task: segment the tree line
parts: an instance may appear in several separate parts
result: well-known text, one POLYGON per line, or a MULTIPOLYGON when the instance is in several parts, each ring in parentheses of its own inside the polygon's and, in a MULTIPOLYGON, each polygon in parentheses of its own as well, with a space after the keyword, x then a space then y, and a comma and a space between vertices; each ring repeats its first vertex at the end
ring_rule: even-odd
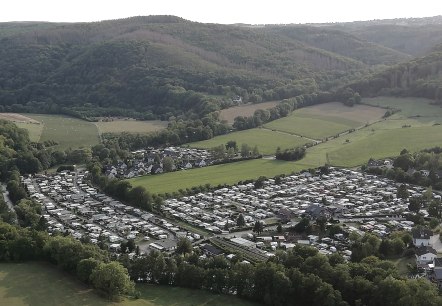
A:
POLYGON ((419 151, 421 152, 411 153, 404 149, 400 152, 400 155, 394 158, 393 164, 393 168, 389 169, 382 167, 370 167, 370 162, 374 161, 369 159, 369 164, 363 168, 368 172, 383 175, 400 183, 408 183, 427 187, 431 186, 438 190, 442 190, 442 149, 439 147, 435 147, 419 151), (423 171, 428 171, 428 175, 424 175, 423 171))
POLYGON ((229 262, 222 256, 201 258, 198 249, 170 256, 155 252, 131 260, 125 255, 119 259, 127 268, 133 281, 208 290, 216 293, 235 294, 243 298, 269 305, 396 305, 399 300, 405 305, 437 305, 442 302, 436 287, 424 280, 411 280, 400 277, 393 263, 381 260, 374 256, 366 256, 356 262, 347 263, 342 256, 335 254, 328 256, 321 255, 316 248, 296 245, 291 251, 279 251, 266 262, 255 265, 244 262, 239 253, 229 262))

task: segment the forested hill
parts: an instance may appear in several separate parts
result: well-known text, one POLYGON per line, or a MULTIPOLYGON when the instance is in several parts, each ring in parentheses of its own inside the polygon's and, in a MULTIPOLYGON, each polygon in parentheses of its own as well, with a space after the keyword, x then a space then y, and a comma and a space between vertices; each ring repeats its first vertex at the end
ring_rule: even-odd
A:
POLYGON ((331 24, 322 24, 320 28, 334 29, 346 32, 364 40, 368 41, 396 50, 400 52, 414 56, 422 56, 430 52, 434 46, 442 42, 442 16, 434 16, 436 17, 418 18, 404 18, 384 20, 377 20, 358 22, 331 24))
POLYGON ((393 66, 383 71, 364 78, 350 85, 352 89, 365 96, 388 95, 410 96, 423 97, 433 99, 438 103, 442 103, 442 45, 434 47, 434 51, 425 56, 414 59, 408 62, 393 66))
POLYGON ((208 24, 192 22, 174 16, 149 16, 90 23, 0 23, 0 110, 13 111, 64 112, 71 111, 94 114, 135 111, 147 118, 157 117, 164 118, 181 114, 185 111, 201 115, 220 108, 222 97, 240 95, 246 100, 254 102, 287 98, 305 93, 336 88, 361 75, 385 65, 395 64, 409 59, 408 55, 373 43, 369 43, 342 31, 323 29, 304 27, 267 27, 208 24))

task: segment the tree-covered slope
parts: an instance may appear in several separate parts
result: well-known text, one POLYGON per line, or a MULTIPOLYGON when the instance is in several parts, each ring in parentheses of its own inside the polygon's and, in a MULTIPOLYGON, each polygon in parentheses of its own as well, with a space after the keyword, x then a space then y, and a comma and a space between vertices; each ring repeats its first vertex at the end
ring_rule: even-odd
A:
POLYGON ((300 25, 296 26, 269 26, 267 27, 270 32, 277 33, 285 36, 289 38, 298 40, 309 45, 351 58, 355 59, 369 65, 376 65, 380 64, 389 65, 394 64, 411 59, 411 55, 403 53, 381 45, 379 45, 346 32, 325 26, 321 27, 300 25))
POLYGON ((147 117, 179 115, 184 112, 207 113, 220 107, 219 99, 213 97, 239 95, 252 102, 289 98, 300 94, 334 88, 380 64, 390 64, 402 61, 407 57, 398 52, 372 44, 363 42, 344 32, 323 30, 320 34, 325 38, 326 43, 317 43, 317 30, 298 27, 287 30, 277 28, 196 23, 172 16, 149 16, 90 23, 0 23, 0 105, 7 111, 43 111, 48 112, 73 111, 87 113, 92 109, 135 110, 147 117), (337 48, 335 41, 345 42, 346 48, 337 48))
POLYGON ((442 42, 442 16, 424 18, 405 18, 385 20, 376 20, 361 22, 342 23, 330 25, 322 25, 327 27, 347 32, 361 39, 368 41, 414 56, 422 56, 430 52, 434 47, 442 42))
POLYGON ((383 71, 364 78, 350 85, 352 89, 365 96, 372 96, 389 94, 407 96, 412 96, 423 97, 433 99, 437 102, 442 102, 442 45, 435 48, 433 52, 425 56, 414 59, 408 62, 391 67, 383 71))

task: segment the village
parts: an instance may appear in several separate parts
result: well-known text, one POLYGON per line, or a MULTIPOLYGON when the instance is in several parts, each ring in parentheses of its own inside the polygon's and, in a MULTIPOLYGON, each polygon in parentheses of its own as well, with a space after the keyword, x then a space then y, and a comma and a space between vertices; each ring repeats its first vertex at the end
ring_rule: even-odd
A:
POLYGON ((131 152, 132 157, 125 162, 121 161, 114 165, 107 165, 104 170, 107 177, 112 178, 123 178, 127 179, 148 174, 160 174, 164 172, 168 172, 203 167, 213 164, 214 158, 208 150, 179 147, 168 147, 163 149, 148 148, 131 152))
MULTIPOLYGON (((132 240, 138 245, 140 253, 147 253, 153 250, 171 252, 176 248, 178 240, 184 237, 201 249, 205 256, 225 256, 230 259, 240 253, 245 262, 265 261, 279 249, 289 250, 298 244, 316 247, 321 254, 328 255, 339 253, 348 261, 352 254, 348 237, 352 231, 359 234, 370 233, 382 238, 397 230, 411 232, 416 250, 416 265, 421 270, 433 273, 436 280, 442 285, 442 266, 436 255, 442 251, 442 244, 439 240, 439 235, 434 235, 430 230, 412 231, 414 223, 405 219, 409 213, 407 199, 397 197, 398 183, 387 179, 347 169, 330 168, 325 174, 307 172, 262 181, 258 187, 255 183, 240 184, 177 199, 167 199, 161 207, 162 215, 156 215, 124 204, 102 193, 86 182, 88 171, 64 171, 56 174, 38 175, 23 178, 23 182, 32 198, 42 204, 50 233, 58 232, 67 233, 78 239, 88 238, 94 244, 106 242, 110 251, 121 252, 122 243, 132 240), (313 221, 323 217, 328 221, 327 226, 337 223, 341 225, 345 232, 329 236, 293 234, 290 229, 297 225, 303 217, 313 221), (262 224, 262 230, 257 232, 253 228, 257 222, 262 224), (281 224, 282 232, 276 233, 276 227, 281 224), (244 224, 237 224, 240 217, 244 219, 244 224)), ((426 189, 418 186, 407 186, 411 197, 421 196, 426 189)), ((432 194, 433 198, 440 199, 440 195, 432 194)), ((429 214, 424 210, 420 210, 425 215, 429 214)))

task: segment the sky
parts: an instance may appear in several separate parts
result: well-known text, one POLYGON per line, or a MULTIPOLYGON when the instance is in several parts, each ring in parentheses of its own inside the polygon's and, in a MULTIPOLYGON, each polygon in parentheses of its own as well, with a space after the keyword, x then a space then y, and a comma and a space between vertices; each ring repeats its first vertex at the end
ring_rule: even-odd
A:
POLYGON ((229 24, 236 23, 259 24, 340 22, 362 20, 419 17, 442 15, 442 0, 368 0, 364 1, 352 0, 222 0, 128 0, 121 1, 113 0, 0 0, 0 22, 11 21, 41 21, 64 22, 84 22, 123 18, 135 16, 160 15, 175 15, 189 20, 208 23, 218 23, 229 24))

